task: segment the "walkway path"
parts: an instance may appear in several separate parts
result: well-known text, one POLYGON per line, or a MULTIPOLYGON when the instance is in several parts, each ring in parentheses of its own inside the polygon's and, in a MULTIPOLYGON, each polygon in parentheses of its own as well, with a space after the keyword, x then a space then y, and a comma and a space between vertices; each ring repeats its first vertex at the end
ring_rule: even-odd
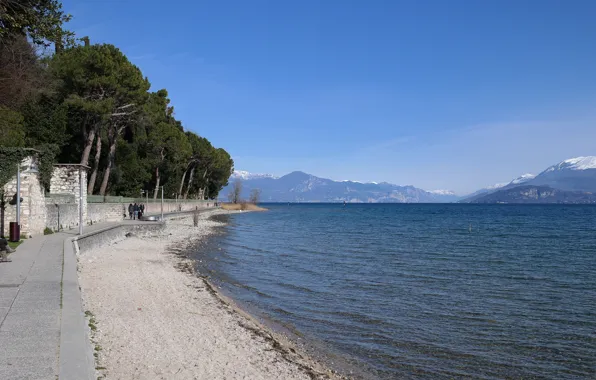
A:
MULTIPOLYGON (((76 229, 65 232, 26 239, 10 257, 12 262, 0 263, 0 379, 70 379, 79 380, 82 373, 86 375, 93 371, 92 364, 85 360, 88 342, 83 320, 76 270, 76 260, 69 238, 76 236, 76 229)), ((85 228, 85 234, 120 223, 102 223, 85 228)), ((124 224, 136 224, 140 222, 131 221, 124 224)))
MULTIPOLYGON (((94 378, 94 361, 81 304, 81 296, 78 282, 77 261, 71 241, 78 233, 78 229, 69 231, 26 239, 10 257, 12 262, 0 263, 0 380, 22 379, 51 380, 82 380, 94 378)), ((125 220, 121 222, 101 223, 85 228, 84 234, 90 233, 113 226, 124 225, 155 224, 155 222, 146 222, 125 220)), ((164 213, 164 217, 172 217, 190 212, 164 213)))

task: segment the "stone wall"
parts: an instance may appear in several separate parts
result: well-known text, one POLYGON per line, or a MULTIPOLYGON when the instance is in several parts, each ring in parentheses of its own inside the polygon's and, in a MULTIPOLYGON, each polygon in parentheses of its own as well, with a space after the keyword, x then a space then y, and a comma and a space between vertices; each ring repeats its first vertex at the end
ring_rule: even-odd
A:
MULTIPOLYGON (((45 227, 46 215, 44 192, 42 188, 37 174, 30 171, 36 167, 34 159, 30 157, 22 160, 20 177, 21 183, 20 196, 23 200, 20 205, 20 216, 21 234, 24 236, 30 236, 42 233, 45 227)), ((1 231, 4 236, 9 236, 9 222, 16 221, 17 206, 8 204, 8 201, 16 194, 17 190, 16 167, 15 168, 15 177, 4 186, 5 196, 7 200, 4 218, 4 231, 1 231)))
POLYGON ((129 225, 121 224, 105 228, 100 230, 85 234, 74 239, 74 242, 78 253, 83 254, 95 248, 105 246, 124 239, 126 234, 130 232, 138 236, 154 236, 160 234, 166 224, 160 223, 156 223, 154 224, 144 224, 140 225, 130 224, 129 225))
MULTIPOLYGON (((169 199, 166 203, 165 201, 163 207, 163 212, 166 213, 181 211, 188 211, 210 207, 214 207, 214 201, 209 201, 207 202, 198 200, 196 201, 172 202, 169 199)), ((156 200, 150 199, 149 203, 145 203, 145 214, 161 214, 161 204, 160 200, 156 200)))
MULTIPOLYGON (((79 207, 82 207, 84 224, 88 225, 108 221, 122 221, 128 214, 128 203, 87 203, 87 172, 86 167, 79 165, 56 165, 52 174, 49 193, 45 194, 40 184, 38 174, 31 172, 31 168, 35 167, 33 158, 23 160, 21 176, 21 196, 24 200, 21 204, 21 234, 26 237, 44 233, 46 227, 56 231, 77 228, 79 224, 79 207), (79 205, 79 193, 81 187, 83 191, 81 205, 79 205)), ((195 201, 175 202, 165 200, 163 204, 163 212, 168 213, 201 209, 214 206, 214 202, 195 201)), ((4 235, 8 236, 10 222, 16 221, 16 206, 7 204, 5 212, 5 222, 4 235)), ((162 209, 161 200, 150 199, 145 203, 145 214, 160 214, 162 209)), ((16 193, 16 177, 4 186, 6 196, 10 198, 16 193)))
POLYGON ((93 224, 104 221, 120 221, 124 219, 124 214, 126 213, 124 204, 118 203, 89 203, 87 206, 87 224, 93 224))
POLYGON ((46 226, 54 231, 62 230, 66 230, 76 228, 78 225, 79 220, 78 205, 74 203, 66 204, 53 204, 48 202, 46 205, 46 213, 47 217, 46 222, 46 226))
POLYGON ((83 221, 87 219, 87 171, 83 165, 60 164, 59 165, 55 165, 50 182, 50 194, 55 195, 68 195, 74 197, 74 201, 79 207, 80 192, 82 188, 83 221))

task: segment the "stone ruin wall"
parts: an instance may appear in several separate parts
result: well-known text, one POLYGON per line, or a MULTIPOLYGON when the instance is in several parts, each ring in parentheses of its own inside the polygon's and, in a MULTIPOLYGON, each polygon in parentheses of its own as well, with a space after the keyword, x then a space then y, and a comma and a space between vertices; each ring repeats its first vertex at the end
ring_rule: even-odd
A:
MULTIPOLYGON (((83 191, 82 200, 83 220, 86 225, 107 221, 121 221, 128 213, 128 204, 118 203, 87 203, 87 171, 79 165, 56 165, 52 174, 49 193, 45 193, 40 183, 38 173, 29 173, 26 169, 33 167, 35 163, 32 158, 27 158, 21 163, 24 169, 21 173, 21 196, 24 200, 21 204, 21 235, 27 237, 42 234, 46 227, 54 231, 78 228, 79 222, 79 170, 81 170, 82 186, 83 191)), ((164 202, 163 209, 164 213, 180 211, 188 211, 213 206, 213 202, 164 202)), ((7 204, 4 217, 5 227, 3 232, 4 236, 9 237, 9 222, 16 221, 16 206, 7 204)), ((151 214, 159 214, 161 210, 161 204, 160 200, 149 199, 145 212, 151 214)), ((10 199, 16 192, 16 176, 4 186, 6 197, 10 199)))
MULTIPOLYGON (((20 194, 22 199, 20 221, 22 235, 27 236, 42 233, 45 227, 46 215, 44 193, 37 174, 28 172, 35 167, 35 161, 30 157, 25 159, 21 163, 21 190, 20 194)), ((4 185, 5 196, 7 200, 4 216, 4 229, 2 235, 9 237, 9 222, 16 221, 16 205, 11 205, 7 203, 16 194, 17 188, 16 174, 13 179, 4 185)), ((15 174, 17 169, 15 166, 15 174)))

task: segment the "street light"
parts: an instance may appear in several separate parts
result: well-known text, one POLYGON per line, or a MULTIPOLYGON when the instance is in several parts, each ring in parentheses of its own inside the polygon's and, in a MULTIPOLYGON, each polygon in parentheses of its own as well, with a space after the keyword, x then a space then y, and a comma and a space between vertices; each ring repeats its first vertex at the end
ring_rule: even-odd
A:
POLYGON ((146 202, 148 205, 148 198, 149 190, 141 190, 141 195, 144 195, 142 194, 146 195, 146 202))
POLYGON ((163 193, 163 186, 161 186, 161 220, 163 223, 163 200, 164 202, 163 193))
POLYGON ((79 218, 79 235, 83 235, 83 195, 82 176, 82 171, 83 167, 79 165, 79 218))

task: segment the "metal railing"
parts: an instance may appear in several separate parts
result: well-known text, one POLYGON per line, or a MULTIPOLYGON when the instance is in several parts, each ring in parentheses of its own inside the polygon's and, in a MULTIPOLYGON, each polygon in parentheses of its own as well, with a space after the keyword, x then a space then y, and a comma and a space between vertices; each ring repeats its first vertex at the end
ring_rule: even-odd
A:
MULTIPOLYGON (((148 198, 139 198, 116 196, 87 195, 87 203, 153 203, 161 203, 161 198, 153 199, 152 197, 148 198)), ((164 198, 163 201, 165 203, 186 203, 190 202, 211 203, 215 202, 212 200, 182 199, 168 199, 164 198)))

